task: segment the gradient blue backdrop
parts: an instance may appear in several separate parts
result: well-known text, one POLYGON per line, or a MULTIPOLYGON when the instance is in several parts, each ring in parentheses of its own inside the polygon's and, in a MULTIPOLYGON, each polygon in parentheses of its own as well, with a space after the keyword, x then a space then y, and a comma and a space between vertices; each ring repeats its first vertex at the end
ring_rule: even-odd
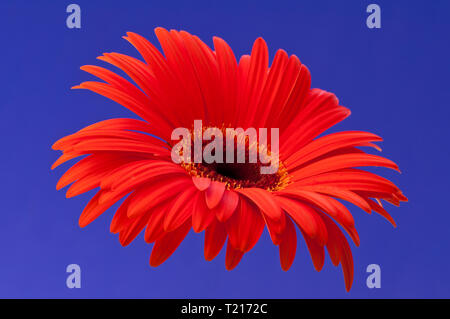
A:
POLYGON ((0 66, 1 211, 0 234, 0 297, 50 297, 73 298, 89 297, 184 298, 383 298, 450 297, 449 212, 449 61, 450 2, 446 0, 420 1, 300 1, 172 1, 98 1, 76 0, 82 10, 82 27, 79 31, 65 26, 67 1, 2 1, 0 7, 0 27, 2 38, 0 66), (186 30, 199 36, 211 46, 214 35, 225 38, 238 55, 249 53, 254 39, 261 35, 268 43, 272 57, 278 47, 298 56, 311 70, 313 86, 334 92, 353 113, 349 119, 338 125, 335 129, 364 129, 384 136, 383 155, 397 162, 403 171, 401 175, 386 170, 381 173, 397 183, 411 201, 399 208, 389 207, 399 226, 395 229, 378 215, 369 215, 351 206, 361 237, 361 247, 353 249, 355 264, 355 281, 350 293, 345 292, 341 269, 332 266, 328 256, 323 271, 319 273, 314 270, 304 242, 300 242, 296 259, 290 271, 284 273, 279 266, 278 253, 266 234, 235 270, 228 272, 224 266, 224 251, 211 263, 203 259, 203 234, 190 233, 177 252, 162 266, 153 269, 147 264, 151 248, 140 235, 127 249, 120 246, 117 236, 108 233, 112 212, 107 213, 85 229, 80 229, 77 224, 78 217, 92 193, 67 200, 63 192, 55 191, 56 182, 68 165, 51 172, 50 166, 59 155, 49 147, 55 140, 96 121, 130 114, 126 109, 98 95, 85 91, 70 91, 70 87, 92 77, 78 69, 81 65, 100 63, 95 58, 103 52, 115 51, 137 56, 137 52, 121 37, 128 31, 138 32, 156 42, 153 30, 157 26, 186 30), (382 10, 382 29, 372 31, 365 26, 366 8, 370 2, 378 3, 382 10), (382 267, 382 288, 369 290, 366 286, 366 266, 373 262, 382 267), (66 288, 66 266, 73 262, 82 267, 82 289, 66 288))

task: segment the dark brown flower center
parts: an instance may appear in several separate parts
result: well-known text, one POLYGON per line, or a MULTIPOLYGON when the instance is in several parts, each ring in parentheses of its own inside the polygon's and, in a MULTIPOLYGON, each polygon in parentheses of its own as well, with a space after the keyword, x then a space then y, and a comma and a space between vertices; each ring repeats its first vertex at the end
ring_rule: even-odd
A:
MULTIPOLYGON (((203 159, 201 163, 194 163, 194 142, 191 143, 191 161, 181 163, 181 166, 192 176, 203 177, 207 177, 213 180, 225 183, 227 188, 230 189, 255 187, 273 191, 280 190, 289 184, 289 176, 287 170, 281 161, 278 162, 278 170, 272 174, 265 174, 260 171, 262 167, 271 165, 266 161, 261 163, 261 156, 257 156, 256 162, 251 162, 249 153, 253 150, 259 155, 260 146, 257 142, 250 145, 248 138, 242 139, 235 138, 234 149, 233 151, 234 159, 231 163, 226 161, 226 143, 223 143, 223 161, 208 163, 203 159), (242 163, 238 162, 238 148, 240 145, 245 151, 245 161, 242 163)), ((202 141, 202 152, 206 146, 211 141, 202 141)), ((269 156, 271 152, 266 152, 269 156)))

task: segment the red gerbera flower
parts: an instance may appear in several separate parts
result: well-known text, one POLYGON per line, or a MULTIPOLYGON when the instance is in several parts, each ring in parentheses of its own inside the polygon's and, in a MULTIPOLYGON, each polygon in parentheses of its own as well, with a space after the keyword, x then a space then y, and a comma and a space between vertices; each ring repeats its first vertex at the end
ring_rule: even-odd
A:
POLYGON ((395 226, 395 222, 382 206, 380 199, 396 205, 407 199, 391 181, 355 167, 380 166, 398 170, 397 164, 387 159, 361 151, 358 147, 378 148, 374 143, 382 140, 378 135, 360 131, 346 131, 318 137, 321 133, 350 115, 350 110, 338 104, 338 99, 331 93, 318 89, 310 89, 310 71, 293 55, 289 57, 284 50, 278 50, 270 67, 266 43, 261 37, 255 41, 251 54, 242 56, 238 63, 230 47, 220 38, 214 37, 214 51, 197 37, 185 32, 157 28, 155 32, 163 49, 164 55, 145 39, 134 33, 128 33, 125 38, 140 52, 145 62, 119 53, 106 53, 98 58, 123 70, 137 85, 102 67, 88 65, 80 68, 98 77, 105 82, 84 82, 75 87, 93 91, 121 104, 139 116, 142 120, 122 118, 106 120, 87 127, 56 142, 52 149, 64 151, 52 168, 77 157, 85 155, 62 176, 57 185, 58 190, 70 184, 66 197, 72 197, 93 189, 100 188, 80 215, 79 224, 83 228, 121 199, 125 198, 112 219, 111 232, 118 233, 121 244, 126 247, 144 228, 146 242, 154 243, 149 264, 157 267, 171 255, 192 228, 196 232, 205 231, 204 256, 209 261, 217 256, 227 240, 225 268, 234 269, 245 253, 252 249, 266 226, 274 244, 278 246, 282 270, 289 269, 295 257, 297 241, 296 229, 300 229, 311 255, 316 270, 323 268, 325 247, 334 265, 342 265, 347 291, 353 282, 353 262, 350 247, 338 224, 343 228, 358 247, 359 241, 353 218, 349 211, 338 199, 347 201, 370 213, 374 211, 384 217, 395 226), (211 165, 203 162, 191 165, 173 163, 171 156, 171 132, 178 127, 191 128, 194 121, 199 119, 209 127, 247 128, 252 127, 279 128, 280 144, 280 169, 273 175, 261 175, 256 169, 261 163, 211 165))

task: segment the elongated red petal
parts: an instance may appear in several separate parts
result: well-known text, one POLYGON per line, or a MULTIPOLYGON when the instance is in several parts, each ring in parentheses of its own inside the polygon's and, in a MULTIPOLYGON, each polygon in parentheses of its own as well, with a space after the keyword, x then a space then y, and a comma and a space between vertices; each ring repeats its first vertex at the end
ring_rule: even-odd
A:
POLYGON ((287 212, 305 233, 312 237, 316 237, 318 233, 318 227, 316 218, 314 217, 315 211, 311 208, 304 204, 282 196, 277 196, 276 199, 281 207, 287 212))
POLYGON ((225 190, 221 201, 215 210, 217 218, 219 221, 224 222, 228 220, 232 215, 235 211, 238 206, 239 200, 239 196, 236 192, 229 190, 225 190))
POLYGON ((145 227, 148 222, 148 218, 154 211, 149 211, 139 216, 136 216, 128 221, 123 227, 120 232, 119 237, 120 242, 122 246, 126 246, 130 244, 142 231, 145 227))
POLYGON ((294 180, 298 181, 304 178, 339 169, 363 166, 375 166, 386 167, 398 170, 397 165, 393 162, 380 156, 368 154, 348 154, 346 155, 340 155, 329 158, 316 162, 305 167, 297 171, 292 174, 294 180))
POLYGON ((343 271, 345 283, 347 291, 349 291, 352 285, 353 280, 354 272, 353 260, 350 247, 345 237, 340 230, 332 220, 325 215, 321 214, 324 222, 326 224, 328 233, 330 239, 327 244, 327 249, 329 253, 334 265, 341 263, 343 271))
POLYGON ((192 198, 197 191, 193 186, 191 188, 184 190, 182 194, 174 201, 172 206, 167 213, 164 220, 164 230, 168 232, 172 231, 176 229, 181 226, 184 222, 192 216, 192 209, 193 205, 192 198))
POLYGON ((297 240, 296 231, 294 226, 291 220, 288 217, 286 220, 286 226, 284 231, 282 237, 281 241, 279 245, 279 251, 281 266, 284 271, 287 271, 291 266, 294 260, 296 252, 297 244, 297 240))
POLYGON ((238 209, 228 221, 227 220, 226 226, 229 238, 229 242, 233 245, 233 247, 244 252, 250 251, 258 241, 264 229, 264 221, 257 208, 245 199, 241 199, 238 209))
POLYGON ((79 223, 80 227, 85 227, 98 217, 114 204, 122 197, 126 194, 121 194, 121 195, 99 204, 99 199, 103 191, 100 190, 90 201, 86 206, 83 211, 79 218, 79 223))
POLYGON ((188 233, 191 227, 191 222, 188 220, 176 230, 172 232, 167 233, 161 238, 156 241, 153 247, 152 252, 150 258, 150 266, 156 267, 160 265, 170 257, 184 239, 188 233))
POLYGON ((219 253, 223 246, 226 240, 227 234, 224 224, 214 219, 206 230, 205 234, 204 253, 205 259, 209 261, 213 260, 219 253))
POLYGON ((381 141, 382 139, 376 135, 371 133, 356 131, 347 131, 345 132, 340 132, 327 135, 312 141, 304 147, 300 149, 286 159, 285 163, 289 169, 293 169, 305 163, 318 157, 340 148, 365 145, 367 142, 376 141, 381 141))
MULTIPOLYGON (((288 191, 282 192, 282 194, 296 198, 302 199, 314 205, 319 209, 326 213, 335 219, 348 233, 358 247, 360 242, 359 236, 354 226, 354 220, 352 216, 346 207, 339 202, 330 197, 322 195, 318 193, 308 191, 296 190, 288 191)), ((368 203, 365 201, 366 205, 368 203)))
POLYGON ((244 254, 243 252, 239 250, 234 248, 230 243, 229 240, 227 244, 225 265, 227 270, 231 270, 235 268, 238 265, 242 258, 244 254))
POLYGON ((184 178, 175 177, 171 178, 162 178, 155 181, 142 187, 142 191, 139 192, 139 196, 135 196, 129 206, 127 213, 129 217, 137 216, 141 214, 155 206, 177 195, 184 190, 190 186, 190 181, 188 177, 184 178))
POLYGON ((324 246, 319 244, 313 239, 311 238, 300 228, 300 230, 302 233, 306 243, 312 259, 314 267, 317 271, 321 271, 322 267, 323 269, 325 259, 325 255, 324 246))
POLYGON ((164 219, 170 206, 172 205, 174 200, 172 199, 167 203, 163 203, 152 209, 153 213, 149 216, 148 221, 145 232, 144 238, 147 243, 151 243, 163 237, 166 233, 164 229, 164 219))
POLYGON ((209 209, 206 203, 205 198, 203 194, 199 192, 195 198, 193 199, 194 203, 192 210, 192 222, 193 230, 198 233, 206 229, 216 217, 214 211, 209 209))
POLYGON ((281 210, 279 206, 270 193, 263 189, 259 188, 247 188, 243 189, 238 189, 237 191, 245 196, 251 200, 254 204, 258 206, 265 215, 272 219, 277 220, 281 219, 281 210))

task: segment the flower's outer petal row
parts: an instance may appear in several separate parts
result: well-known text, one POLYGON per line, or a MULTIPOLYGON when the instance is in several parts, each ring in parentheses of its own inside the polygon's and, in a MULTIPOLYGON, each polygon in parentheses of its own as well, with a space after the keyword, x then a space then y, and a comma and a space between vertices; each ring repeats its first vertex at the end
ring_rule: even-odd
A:
POLYGON ((227 243, 225 265, 227 270, 231 270, 235 268, 238 265, 242 258, 244 254, 241 250, 234 248, 230 242, 229 240, 227 243))
POLYGON ((206 260, 210 261, 214 259, 218 255, 224 244, 226 240, 227 236, 227 232, 224 224, 215 219, 214 218, 209 227, 207 227, 205 232, 204 255, 206 260))
POLYGON ((349 291, 352 285, 354 273, 354 268, 352 255, 350 247, 345 237, 337 226, 330 218, 319 212, 327 228, 329 239, 326 246, 331 259, 334 265, 336 266, 340 263, 343 271, 346 288, 347 291, 349 291))
POLYGON ((170 257, 184 239, 188 233, 191 228, 191 220, 186 220, 179 228, 169 233, 165 233, 163 237, 155 241, 150 258, 150 265, 154 267, 158 266, 164 262, 168 257, 170 257))
POLYGON ((354 242, 356 246, 359 246, 360 242, 358 234, 356 230, 353 217, 346 207, 338 201, 328 196, 322 195, 322 194, 309 191, 295 190, 297 191, 283 192, 282 194, 288 197, 295 198, 303 201, 315 206, 335 219, 347 232, 354 242))
POLYGON ((281 266, 284 271, 288 271, 291 266, 295 258, 297 245, 297 237, 295 227, 293 223, 290 218, 286 218, 286 226, 281 239, 279 246, 279 253, 281 266))

